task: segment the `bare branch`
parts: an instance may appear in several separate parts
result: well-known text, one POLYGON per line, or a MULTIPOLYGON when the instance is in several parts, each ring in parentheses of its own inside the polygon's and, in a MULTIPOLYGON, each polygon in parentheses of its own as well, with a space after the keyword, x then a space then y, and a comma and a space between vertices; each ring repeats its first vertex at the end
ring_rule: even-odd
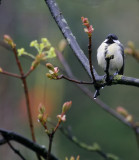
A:
POLYGON ((92 64, 92 38, 93 37, 89 36, 89 42, 88 47, 89 59, 89 63, 91 75, 95 85, 96 82, 94 71, 93 68, 94 68, 92 64))
POLYGON ((67 130, 61 127, 60 126, 60 131, 71 141, 79 147, 86 150, 91 152, 95 152, 98 153, 102 158, 103 156, 103 158, 108 160, 109 159, 114 160, 118 158, 114 155, 110 153, 106 153, 103 151, 102 150, 98 144, 96 143, 95 143, 91 145, 85 144, 87 143, 82 142, 79 140, 78 139, 78 138, 70 134, 70 132, 67 128, 67 130))
POLYGON ((121 75, 117 75, 115 76, 114 77, 114 78, 112 82, 112 84, 118 84, 129 85, 139 87, 139 79, 134 78, 132 77, 128 77, 121 75))
POLYGON ((45 0, 46 3, 49 8, 50 11, 53 17, 61 31, 68 42, 75 55, 76 55, 79 60, 88 73, 90 77, 92 77, 91 74, 89 64, 89 62, 87 58, 81 49, 78 43, 77 42, 75 37, 71 31, 68 25, 59 8, 55 0, 45 0))
MULTIPOLYGON (((139 144, 139 126, 138 126, 135 124, 133 124, 127 121, 126 120, 124 117, 111 108, 101 100, 99 98, 95 99, 94 98, 94 93, 93 93, 86 87, 82 85, 76 83, 76 84, 85 94, 86 95, 89 97, 96 103, 104 110, 117 119, 127 126, 131 128, 135 132, 137 140, 138 146, 139 144)), ((65 60, 63 56, 60 52, 56 52, 59 59, 62 65, 63 65, 68 76, 74 79, 75 77, 73 75, 72 70, 71 72, 70 68, 65 60)), ((132 78, 129 78, 128 76, 128 83, 132 83, 134 79, 135 83, 133 84, 136 84, 136 79, 132 78)), ((119 81, 121 80, 117 77, 121 76, 119 77, 125 77, 121 75, 116 75, 118 76, 114 76, 118 78, 115 80, 119 81)), ((123 83, 124 81, 121 82, 126 85, 126 83, 127 79, 126 78, 125 83, 123 83)), ((139 83, 138 81, 137 85, 139 83)))
POLYGON ((35 135, 33 122, 32 118, 31 107, 29 97, 28 89, 25 75, 23 71, 22 65, 21 64, 19 60, 17 51, 16 46, 12 48, 15 56, 16 62, 20 72, 21 78, 23 84, 24 90, 26 101, 27 110, 29 122, 29 124, 31 132, 32 139, 35 143, 36 141, 35 135))
POLYGON ((61 75, 56 78, 61 79, 65 79, 74 83, 81 84, 88 84, 92 85, 94 83, 92 82, 88 82, 75 80, 68 77, 64 75, 61 75))
POLYGON ((21 79, 21 76, 14 73, 12 73, 5 71, 2 69, 2 71, 0 71, 0 74, 3 74, 8 76, 17 78, 21 79))
MULTIPOLYGON (((124 117, 119 114, 114 110, 111 108, 106 104, 98 98, 96 99, 94 99, 94 95, 89 89, 82 85, 78 84, 76 84, 85 94, 86 95, 88 96, 95 102, 103 109, 114 117, 121 121, 123 123, 131 128, 132 128, 134 127, 130 124, 132 123, 127 122, 124 118, 124 117)), ((74 77, 70 69, 70 68, 66 62, 63 56, 60 52, 57 52, 57 55, 62 65, 63 65, 68 76, 74 78, 74 77)))
MULTIPOLYGON (((6 139, 5 141, 3 140, 0 141, 1 142, 0 145, 2 145, 6 143, 8 142, 6 141, 10 141, 12 140, 19 143, 35 152, 41 156, 45 158, 46 158, 47 154, 47 151, 45 147, 44 146, 40 146, 40 145, 22 136, 14 132, 5 130, 4 129, 0 129, 0 132, 5 139, 6 139)), ((51 154, 50 156, 51 160, 59 160, 51 154)))
MULTIPOLYGON (((73 52, 77 57, 83 66, 86 70, 90 77, 92 77, 91 74, 89 64, 89 62, 87 58, 81 49, 77 42, 75 37, 72 33, 69 27, 60 10, 56 2, 56 0, 45 0, 46 3, 49 8, 50 11, 53 17, 57 24, 64 36, 67 40, 70 46, 73 51, 73 52)), ((111 85, 114 84, 121 84, 130 85, 134 86, 139 87, 139 79, 124 76, 116 77, 118 76, 114 76, 114 80, 113 78, 111 85)), ((94 68, 93 67, 93 72, 98 86, 100 87, 106 85, 104 76, 99 76, 94 68)))
POLYGON ((22 154, 21 154, 19 150, 15 149, 9 141, 7 141, 7 143, 14 152, 23 160, 25 160, 25 159, 22 154))
POLYGON ((0 139, 0 145, 2 145, 8 142, 4 139, 0 139))

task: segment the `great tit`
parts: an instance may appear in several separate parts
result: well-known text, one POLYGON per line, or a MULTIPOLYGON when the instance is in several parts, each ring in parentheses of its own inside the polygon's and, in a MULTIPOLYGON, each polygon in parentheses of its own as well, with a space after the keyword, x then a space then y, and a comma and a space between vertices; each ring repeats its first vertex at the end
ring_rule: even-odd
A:
POLYGON ((111 56, 113 57, 109 62, 109 66, 108 70, 110 74, 114 73, 115 72, 118 74, 123 75, 124 69, 124 48, 123 46, 118 39, 118 37, 114 34, 109 34, 99 47, 97 51, 97 58, 99 66, 101 66, 104 70, 105 72, 106 70, 106 66, 107 68, 106 64, 107 66, 106 58, 111 56))

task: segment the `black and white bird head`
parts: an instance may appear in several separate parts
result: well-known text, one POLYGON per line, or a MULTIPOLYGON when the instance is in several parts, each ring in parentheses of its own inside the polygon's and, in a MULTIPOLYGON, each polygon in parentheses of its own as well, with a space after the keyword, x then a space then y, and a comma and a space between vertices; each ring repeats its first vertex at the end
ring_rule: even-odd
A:
POLYGON ((123 46, 118 39, 118 37, 114 34, 109 34, 99 47, 97 51, 97 57, 98 63, 104 70, 105 72, 106 66, 106 57, 109 56, 113 56, 114 58, 110 60, 109 71, 110 73, 115 72, 117 72, 119 74, 123 74, 124 68, 124 50, 123 46))
POLYGON ((106 38, 106 40, 104 42, 108 44, 119 43, 120 43, 117 36, 114 34, 109 34, 106 38))

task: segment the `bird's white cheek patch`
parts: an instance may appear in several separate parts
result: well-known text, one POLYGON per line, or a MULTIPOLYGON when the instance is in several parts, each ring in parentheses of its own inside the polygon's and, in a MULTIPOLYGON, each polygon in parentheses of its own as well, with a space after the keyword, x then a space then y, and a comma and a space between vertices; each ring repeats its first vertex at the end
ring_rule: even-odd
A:
POLYGON ((118 40, 113 40, 115 43, 120 44, 120 41, 118 40))

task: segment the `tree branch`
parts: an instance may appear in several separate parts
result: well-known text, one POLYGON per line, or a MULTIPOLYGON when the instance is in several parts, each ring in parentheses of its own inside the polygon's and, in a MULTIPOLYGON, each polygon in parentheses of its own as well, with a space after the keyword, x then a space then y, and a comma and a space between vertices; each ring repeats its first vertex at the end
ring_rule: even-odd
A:
MULTIPOLYGON (((10 141, 12 140, 19 143, 24 146, 30 149, 38 154, 43 157, 46 158, 47 154, 47 151, 45 147, 44 146, 40 146, 40 145, 22 136, 14 132, 5 130, 4 129, 0 129, 0 131, 1 135, 7 140, 1 140, 0 143, 1 141, 0 145, 2 145, 6 143, 8 142, 6 141, 10 141)), ((50 157, 51 160, 58 160, 56 157, 51 154, 50 157)))
POLYGON ((65 76, 66 75, 61 75, 56 78, 58 79, 65 79, 74 83, 83 84, 91 84, 92 86, 93 82, 88 82, 75 80, 65 76))
POLYGON ((89 65, 92 78, 94 82, 95 85, 96 81, 93 68, 94 68, 92 64, 92 36, 87 37, 89 38, 88 50, 89 56, 89 65))
POLYGON ((19 150, 15 149, 9 141, 7 141, 7 143, 9 146, 15 153, 16 154, 23 160, 25 160, 25 159, 22 154, 21 154, 19 150))
MULTIPOLYGON (((89 97, 95 102, 103 109, 114 117, 119 120, 123 123, 131 128, 134 128, 131 123, 127 122, 124 117, 119 114, 114 110, 111 108, 106 104, 98 98, 96 99, 94 99, 94 95, 89 89, 82 85, 78 84, 76 84, 85 94, 86 95, 89 97)), ((75 78, 72 73, 69 66, 68 65, 65 60, 63 56, 60 52, 57 52, 57 55, 62 65, 63 65, 68 76, 74 79, 75 78)))
MULTIPOLYGON (((95 99, 94 98, 94 93, 93 93, 86 87, 82 85, 76 83, 76 84, 85 94, 86 95, 102 108, 104 110, 117 119, 127 126, 131 128, 135 132, 138 145, 139 147, 139 126, 138 126, 135 124, 133 124, 129 122, 121 115, 111 108, 101 100, 99 98, 95 99)), ((60 52, 56 52, 59 60, 60 60, 61 64, 63 65, 68 76, 74 79, 76 77, 74 77, 72 72, 69 66, 65 60, 63 56, 60 52)), ((133 79, 134 79, 135 83, 134 84, 136 83, 136 79, 133 78, 128 77, 128 83, 132 83, 133 81, 133 79)), ((118 80, 120 81, 118 77, 125 77, 121 75, 117 75, 116 77, 115 75, 117 82, 118 80)), ((121 82, 126 85, 127 81, 126 83, 127 78, 125 81, 125 83, 123 83, 124 81, 121 82)))
MULTIPOLYGON (((52 15, 57 24, 64 36, 67 40, 70 46, 73 51, 73 52, 77 57, 83 66, 86 70, 90 77, 91 77, 91 73, 89 65, 89 62, 87 58, 81 49, 70 29, 67 23, 59 9, 57 4, 55 0, 45 0, 46 4, 47 4, 52 15)), ((137 78, 128 77, 121 75, 117 75, 116 77, 115 75, 112 81, 111 85, 116 84, 121 84, 134 86, 139 87, 139 79, 137 78)), ((97 84, 101 87, 105 85, 105 80, 104 76, 99 76, 94 68, 93 67, 93 71, 97 84)), ((0 39, 0 46, 1 46, 9 50, 11 50, 11 48, 6 44, 2 41, 0 39)), ((32 59, 33 58, 26 56, 22 56, 26 58, 28 58, 27 57, 32 59)))
POLYGON ((91 152, 95 152, 99 154, 99 155, 105 159, 109 160, 108 159, 114 160, 117 159, 117 156, 114 155, 110 153, 106 153, 103 151, 102 150, 98 144, 97 143, 91 144, 93 145, 88 145, 85 143, 78 140, 78 138, 72 135, 68 132, 69 131, 65 129, 61 127, 60 126, 60 131, 71 141, 79 147, 86 150, 91 152))
POLYGON ((32 139, 35 143, 36 141, 35 135, 33 122, 32 117, 31 107, 29 98, 29 94, 27 84, 25 75, 22 68, 21 64, 19 60, 17 50, 15 45, 12 49, 13 49, 13 52, 15 56, 16 62, 20 72, 21 78, 23 84, 25 96, 27 109, 28 116, 30 129, 31 131, 31 132, 32 139))
POLYGON ((122 75, 117 75, 115 76, 114 77, 112 83, 113 84, 118 84, 129 85, 139 87, 139 79, 131 77, 127 77, 122 75))
POLYGON ((86 56, 85 55, 77 42, 75 37, 71 31, 68 25, 59 8, 55 0, 45 0, 46 3, 53 17, 61 31, 68 42, 75 55, 76 55, 78 59, 81 63, 88 73, 91 78, 92 76, 90 71, 89 62, 86 56))
POLYGON ((0 74, 3 74, 8 76, 17 78, 21 79, 21 76, 17 74, 12 73, 5 71, 2 69, 2 71, 0 71, 0 74))
MULTIPOLYGON (((75 36, 72 33, 67 23, 62 14, 62 13, 59 8, 56 2, 56 0, 45 0, 46 3, 53 17, 57 24, 64 36, 67 40, 70 46, 73 51, 74 54, 76 55, 78 59, 86 70, 90 77, 92 77, 91 74, 90 68, 89 66, 89 62, 87 58, 81 49, 79 45, 76 40, 75 36)), ((123 76, 114 76, 114 80, 113 78, 111 85, 114 84, 121 84, 130 85, 134 86, 139 87, 139 79, 123 76)), ((94 68, 93 67, 93 71, 97 84, 98 87, 104 87, 104 85, 107 85, 105 81, 105 77, 103 76, 99 76, 94 68)))

